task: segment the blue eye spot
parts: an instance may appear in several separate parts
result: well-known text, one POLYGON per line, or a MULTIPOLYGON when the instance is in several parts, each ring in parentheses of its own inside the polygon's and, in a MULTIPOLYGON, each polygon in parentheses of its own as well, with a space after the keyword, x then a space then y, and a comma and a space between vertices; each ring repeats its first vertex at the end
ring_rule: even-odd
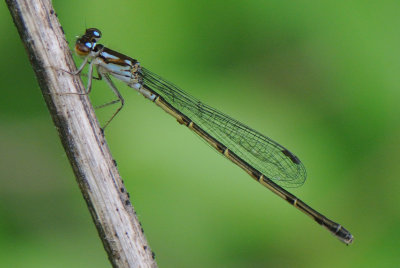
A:
POLYGON ((88 42, 86 42, 85 45, 86 47, 91 48, 92 48, 92 43, 88 42))
POLYGON ((100 36, 99 32, 95 31, 94 30, 93 34, 98 37, 100 36))

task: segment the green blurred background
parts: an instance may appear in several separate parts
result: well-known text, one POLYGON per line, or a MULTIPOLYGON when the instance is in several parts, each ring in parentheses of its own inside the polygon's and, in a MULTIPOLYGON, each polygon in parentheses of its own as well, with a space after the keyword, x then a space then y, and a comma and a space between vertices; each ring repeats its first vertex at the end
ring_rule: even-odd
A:
MULTIPOLYGON (((192 133, 160 109, 121 83, 117 83, 126 100, 126 107, 107 129, 106 137, 160 267, 399 267, 400 230, 399 193, 400 156, 399 148, 400 1, 394 1, 219 1, 184 1, 164 0, 142 1, 54 1, 54 6, 71 46, 86 27, 97 27, 103 31, 103 44, 137 59, 146 67, 166 78, 205 102, 251 126, 287 147, 305 163, 308 173, 306 184, 292 192, 327 216, 342 224, 355 235, 354 244, 347 247, 310 219, 255 182, 243 171, 213 151, 192 133)), ((5 3, 0 6, 1 92, 0 107, 0 258, 2 267, 106 267, 110 266, 48 112, 29 62, 5 3)), ((91 99, 94 104, 101 104, 113 98, 105 83, 96 81, 91 99)), ((103 124, 113 110, 98 111, 99 119, 103 124)))

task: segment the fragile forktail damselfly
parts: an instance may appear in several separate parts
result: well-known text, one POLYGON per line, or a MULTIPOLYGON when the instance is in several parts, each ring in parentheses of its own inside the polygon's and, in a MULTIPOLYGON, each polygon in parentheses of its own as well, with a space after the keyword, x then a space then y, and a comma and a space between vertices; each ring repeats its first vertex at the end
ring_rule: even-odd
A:
POLYGON ((103 129, 107 126, 124 105, 123 98, 109 76, 122 81, 140 93, 177 119, 179 123, 184 125, 196 133, 220 153, 244 170, 257 181, 326 228, 344 243, 349 244, 353 242, 353 237, 349 231, 339 224, 327 218, 281 187, 297 187, 302 185, 306 178, 306 171, 304 166, 298 158, 287 149, 265 136, 228 116, 203 103, 154 73, 142 67, 138 61, 97 43, 101 37, 101 31, 95 28, 86 29, 86 33, 78 38, 75 45, 75 52, 85 60, 74 74, 79 74, 88 63, 89 65, 86 94, 90 93, 92 82, 94 67, 96 68, 100 79, 104 79, 118 98, 118 99, 107 104, 120 103, 120 106, 113 115, 106 123, 103 129))

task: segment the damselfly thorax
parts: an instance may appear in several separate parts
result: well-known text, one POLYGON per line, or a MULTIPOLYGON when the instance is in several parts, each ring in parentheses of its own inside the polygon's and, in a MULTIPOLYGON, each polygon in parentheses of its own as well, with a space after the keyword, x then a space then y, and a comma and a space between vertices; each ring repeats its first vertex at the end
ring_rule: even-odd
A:
MULTIPOLYGON (((98 74, 101 76, 106 76, 108 74, 125 83, 130 87, 135 89, 151 100, 154 100, 154 95, 146 90, 142 89, 143 80, 139 74, 141 70, 140 63, 136 60, 118 52, 110 49, 100 44, 96 44, 102 33, 97 29, 92 28, 87 30, 84 35, 77 39, 75 47, 75 50, 78 55, 91 61, 90 66, 96 66, 98 74)), ((83 67, 88 63, 84 62, 83 67)), ((93 71, 91 67, 89 72, 93 71)))

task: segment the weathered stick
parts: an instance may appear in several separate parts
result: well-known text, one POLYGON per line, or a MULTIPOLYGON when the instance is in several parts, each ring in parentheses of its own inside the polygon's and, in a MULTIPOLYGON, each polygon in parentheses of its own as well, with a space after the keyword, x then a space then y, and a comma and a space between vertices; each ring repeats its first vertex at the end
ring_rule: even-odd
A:
POLYGON ((48 107, 76 177, 79 186, 86 201, 110 261, 114 267, 153 267, 157 266, 140 224, 130 203, 129 198, 111 155, 89 100, 85 95, 64 94, 74 92, 84 93, 84 89, 81 79, 60 70, 62 69, 72 71, 76 68, 62 30, 50 0, 5 0, 8 6, 23 43, 26 49, 48 107))

